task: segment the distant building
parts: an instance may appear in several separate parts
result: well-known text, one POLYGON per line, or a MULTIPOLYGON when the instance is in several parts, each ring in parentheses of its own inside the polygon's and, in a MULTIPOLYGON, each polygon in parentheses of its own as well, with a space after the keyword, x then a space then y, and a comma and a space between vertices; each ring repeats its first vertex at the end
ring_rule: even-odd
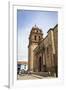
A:
POLYGON ((32 29, 30 33, 29 39, 28 52, 28 70, 35 72, 52 72, 56 73, 56 76, 58 76, 58 26, 57 24, 54 28, 50 28, 47 33, 48 33, 46 37, 44 39, 43 37, 43 33, 41 29, 40 29, 35 25, 36 26, 32 27, 32 29))
POLYGON ((27 71, 28 69, 28 62, 24 61, 17 61, 17 66, 18 72, 19 70, 23 70, 27 71))

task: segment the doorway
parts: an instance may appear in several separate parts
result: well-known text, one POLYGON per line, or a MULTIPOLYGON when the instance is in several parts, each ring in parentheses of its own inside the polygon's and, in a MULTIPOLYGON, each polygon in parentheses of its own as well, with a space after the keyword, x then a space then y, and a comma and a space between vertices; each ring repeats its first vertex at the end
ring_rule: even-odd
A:
POLYGON ((42 59, 43 58, 39 57, 39 64, 38 71, 41 72, 42 63, 42 59))

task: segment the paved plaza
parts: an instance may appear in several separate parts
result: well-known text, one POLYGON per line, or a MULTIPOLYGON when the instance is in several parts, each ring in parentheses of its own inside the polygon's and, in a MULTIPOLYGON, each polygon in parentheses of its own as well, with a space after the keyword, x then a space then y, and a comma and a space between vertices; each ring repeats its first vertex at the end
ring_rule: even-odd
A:
POLYGON ((32 74, 28 75, 30 74, 21 74, 23 75, 18 75, 17 79, 19 80, 23 80, 36 79, 43 79, 45 77, 41 76, 32 74))
POLYGON ((43 79, 50 78, 48 79, 52 78, 56 78, 51 76, 50 77, 48 76, 49 77, 44 77, 39 75, 31 74, 23 74, 21 75, 17 75, 17 80, 28 80, 39 79, 43 79))

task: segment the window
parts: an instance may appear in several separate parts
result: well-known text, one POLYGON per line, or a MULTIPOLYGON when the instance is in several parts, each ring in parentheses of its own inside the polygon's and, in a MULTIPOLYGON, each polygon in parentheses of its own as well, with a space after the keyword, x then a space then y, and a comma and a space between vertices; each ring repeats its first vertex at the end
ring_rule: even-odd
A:
POLYGON ((35 39, 36 41, 36 37, 35 35, 35 39))
POLYGON ((39 39, 40 41, 40 37, 39 35, 39 39))

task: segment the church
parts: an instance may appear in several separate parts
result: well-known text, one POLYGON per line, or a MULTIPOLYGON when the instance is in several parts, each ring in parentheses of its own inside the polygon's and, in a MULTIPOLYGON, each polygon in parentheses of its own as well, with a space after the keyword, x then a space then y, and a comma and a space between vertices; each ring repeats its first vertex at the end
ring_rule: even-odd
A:
POLYGON ((29 37, 28 53, 28 70, 33 72, 37 72, 35 73, 40 72, 51 72, 49 73, 54 74, 55 72, 57 78, 58 76, 58 24, 56 25, 52 28, 49 29, 47 33, 46 37, 43 38, 44 34, 43 36, 43 31, 35 25, 36 26, 32 27, 29 37))

